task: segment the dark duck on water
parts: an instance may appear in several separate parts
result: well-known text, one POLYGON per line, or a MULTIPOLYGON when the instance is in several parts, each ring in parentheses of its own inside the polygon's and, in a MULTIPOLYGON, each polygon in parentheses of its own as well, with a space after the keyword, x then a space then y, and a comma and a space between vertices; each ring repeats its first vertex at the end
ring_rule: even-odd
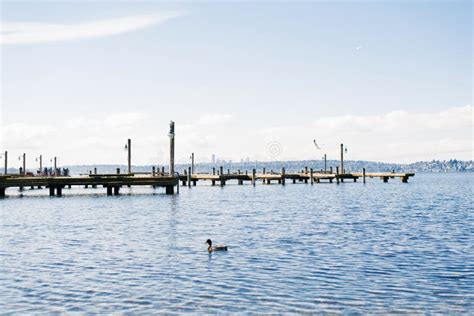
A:
POLYGON ((212 246, 212 242, 209 238, 205 243, 207 243, 209 245, 208 248, 209 253, 216 251, 226 251, 228 250, 226 245, 222 244, 218 244, 214 246, 212 246))

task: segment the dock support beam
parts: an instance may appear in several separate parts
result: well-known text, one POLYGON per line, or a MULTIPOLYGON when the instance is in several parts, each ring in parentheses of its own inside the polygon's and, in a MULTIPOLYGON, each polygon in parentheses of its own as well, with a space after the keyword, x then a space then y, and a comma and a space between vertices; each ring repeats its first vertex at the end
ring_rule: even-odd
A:
POLYGON ((336 183, 339 184, 339 167, 336 167, 336 183))
POLYGON ((128 139, 127 142, 128 156, 127 154, 128 170, 128 174, 132 173, 131 172, 131 139, 128 139))
POLYGON ((285 169, 286 168, 282 167, 281 174, 281 184, 284 185, 285 185, 285 173, 286 175, 285 170, 285 169))
POLYGON ((314 183, 313 169, 311 167, 310 172, 310 182, 312 186, 314 183))
POLYGON ((54 186, 49 186, 49 196, 55 196, 55 190, 54 186))
POLYGON ((366 170, 364 167, 362 172, 363 180, 364 185, 366 182, 366 170))
MULTIPOLYGON (((174 161, 175 141, 175 125, 173 121, 171 121, 170 124, 170 130, 169 134, 170 140, 170 167, 169 174, 170 176, 174 176, 174 161)), ((167 195, 169 190, 167 186, 166 193, 167 191, 167 195)), ((172 186, 170 191, 174 191, 173 187, 172 186)), ((172 194, 174 193, 169 193, 172 194)))
POLYGON ((4 156, 4 175, 7 175, 8 167, 8 151, 5 151, 4 156))
POLYGON ((252 169, 252 185, 255 186, 256 182, 256 169, 252 169))
POLYGON ((220 185, 223 186, 225 185, 225 182, 223 172, 223 166, 220 166, 219 170, 220 180, 220 185))
POLYGON ((344 153, 343 145, 341 142, 340 147, 340 169, 339 169, 341 173, 344 173, 344 156, 343 152, 344 153))
POLYGON ((112 196, 112 187, 108 186, 106 187, 107 191, 107 196, 112 196))
POLYGON ((23 153, 23 175, 26 175, 26 153, 23 153))
POLYGON ((114 195, 119 195, 120 186, 119 188, 119 186, 115 186, 113 189, 114 193, 114 195))
POLYGON ((192 167, 188 167, 187 178, 188 187, 190 188, 191 186, 191 177, 192 167))
POLYGON ((6 188, 2 187, 0 187, 0 198, 4 198, 5 196, 5 194, 6 188))
POLYGON ((169 195, 173 195, 174 193, 174 186, 170 185, 172 186, 166 186, 166 194, 169 195))
POLYGON ((192 153, 191 156, 191 174, 194 174, 195 173, 194 164, 194 153, 192 153))

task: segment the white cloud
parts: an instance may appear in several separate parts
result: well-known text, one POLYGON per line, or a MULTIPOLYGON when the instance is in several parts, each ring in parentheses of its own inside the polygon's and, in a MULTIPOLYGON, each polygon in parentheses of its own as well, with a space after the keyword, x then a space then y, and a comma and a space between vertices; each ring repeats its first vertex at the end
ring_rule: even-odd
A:
POLYGON ((24 22, 13 22, 3 21, 0 25, 0 44, 16 44, 39 43, 59 41, 75 40, 108 36, 136 30, 154 25, 182 15, 182 13, 172 12, 162 13, 124 17, 72 24, 57 24, 24 22))
MULTIPOLYGON (((384 115, 322 117, 307 125, 265 127, 262 120, 262 126, 244 127, 238 123, 246 119, 225 113, 205 114, 187 123, 177 120, 176 157, 179 163, 189 162, 189 154, 194 151, 198 162, 210 161, 211 154, 217 154, 218 158, 237 161, 243 158, 266 160, 288 160, 319 159, 326 152, 329 159, 337 159, 339 155, 339 145, 342 141, 348 147, 347 160, 368 160, 392 162, 409 162, 436 159, 473 159, 473 106, 455 107, 443 111, 418 113, 403 111, 392 112, 384 115), (317 151, 313 144, 314 137, 325 146, 317 151), (276 151, 268 146, 279 146, 276 151)), ((126 153, 123 149, 127 138, 132 138, 133 164, 167 163, 169 146, 168 131, 168 120, 141 112, 126 112, 107 115, 95 114, 90 117, 78 117, 71 120, 29 124, 25 122, 3 125, 0 132, 3 137, 2 150, 7 148, 13 157, 26 151, 29 158, 42 154, 46 157, 59 156, 63 164, 126 163, 126 153)))

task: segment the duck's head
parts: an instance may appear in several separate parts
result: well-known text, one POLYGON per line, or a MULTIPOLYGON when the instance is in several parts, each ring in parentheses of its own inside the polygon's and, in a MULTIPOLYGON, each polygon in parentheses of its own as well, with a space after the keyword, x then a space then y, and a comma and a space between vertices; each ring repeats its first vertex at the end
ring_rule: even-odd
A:
POLYGON ((205 243, 206 243, 210 246, 212 246, 212 242, 209 238, 205 243))

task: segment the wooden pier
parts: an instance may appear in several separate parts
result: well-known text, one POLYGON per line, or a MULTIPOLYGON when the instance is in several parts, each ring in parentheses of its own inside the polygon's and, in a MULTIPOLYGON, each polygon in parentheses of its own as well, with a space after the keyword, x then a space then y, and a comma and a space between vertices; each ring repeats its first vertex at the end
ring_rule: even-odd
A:
POLYGON ((196 186, 198 181, 210 181, 213 186, 217 184, 224 186, 226 182, 234 180, 241 186, 245 181, 255 185, 258 181, 264 184, 276 183, 285 185, 289 179, 292 183, 300 182, 309 183, 332 182, 341 183, 346 180, 356 182, 360 177, 365 184, 366 178, 379 178, 384 182, 388 182, 388 179, 399 178, 403 183, 407 183, 409 178, 414 176, 414 173, 394 173, 390 172, 370 173, 363 172, 359 173, 348 173, 342 174, 311 170, 295 173, 286 173, 284 167, 280 173, 273 172, 267 173, 264 171, 258 174, 255 169, 250 172, 247 171, 243 172, 238 171, 233 173, 223 173, 221 167, 221 171, 216 174, 215 172, 208 174, 204 173, 192 174, 188 172, 181 174, 179 178, 183 186, 196 186))
POLYGON ((87 176, 72 176, 68 177, 58 176, 45 177, 41 176, 26 177, 22 176, 0 176, 0 197, 5 197, 6 189, 16 187, 21 191, 27 188, 35 189, 49 188, 49 196, 62 196, 62 192, 65 187, 78 186, 87 188, 100 186, 106 189, 107 195, 118 195, 121 187, 128 186, 141 186, 164 187, 166 194, 174 194, 174 187, 178 185, 178 178, 166 175, 154 176, 149 176, 143 175, 137 176, 133 174, 95 174, 87 176))
POLYGON ((196 173, 194 169, 194 153, 191 154, 191 166, 181 174, 175 172, 175 163, 174 159, 175 147, 175 125, 171 120, 169 132, 170 143, 169 170, 166 174, 163 166, 160 171, 152 167, 151 173, 132 173, 131 154, 131 139, 128 139, 126 144, 128 173, 121 174, 118 167, 115 174, 97 174, 96 168, 87 175, 71 176, 57 176, 61 174, 57 166, 57 156, 54 157, 54 168, 52 173, 42 169, 42 155, 39 156, 40 167, 36 176, 26 172, 26 153, 23 153, 22 160, 23 165, 15 175, 7 174, 8 168, 7 162, 8 150, 4 154, 4 175, 0 177, 0 198, 5 197, 7 188, 18 188, 21 192, 26 188, 36 189, 49 188, 49 196, 62 196, 62 192, 65 187, 80 186, 86 188, 90 187, 95 188, 100 186, 106 189, 107 195, 119 195, 121 187, 141 186, 164 187, 166 194, 175 194, 175 185, 179 194, 179 184, 181 180, 183 186, 196 186, 198 181, 210 181, 213 186, 217 183, 221 186, 225 186, 228 181, 235 180, 239 186, 249 181, 254 186, 259 180, 264 184, 278 183, 284 186, 288 180, 294 182, 315 183, 326 182, 339 184, 346 180, 356 182, 360 177, 365 184, 367 178, 379 178, 385 182, 392 178, 400 178, 402 182, 406 183, 410 177, 414 177, 414 173, 367 173, 364 168, 361 173, 353 172, 347 172, 344 168, 344 146, 340 143, 340 165, 335 168, 335 174, 331 166, 329 171, 326 170, 326 153, 324 157, 325 170, 315 171, 306 167, 300 172, 286 172, 284 166, 279 173, 273 171, 267 172, 265 168, 258 174, 257 169, 233 172, 228 169, 226 173, 221 165, 218 170, 214 167, 211 173, 196 173))

